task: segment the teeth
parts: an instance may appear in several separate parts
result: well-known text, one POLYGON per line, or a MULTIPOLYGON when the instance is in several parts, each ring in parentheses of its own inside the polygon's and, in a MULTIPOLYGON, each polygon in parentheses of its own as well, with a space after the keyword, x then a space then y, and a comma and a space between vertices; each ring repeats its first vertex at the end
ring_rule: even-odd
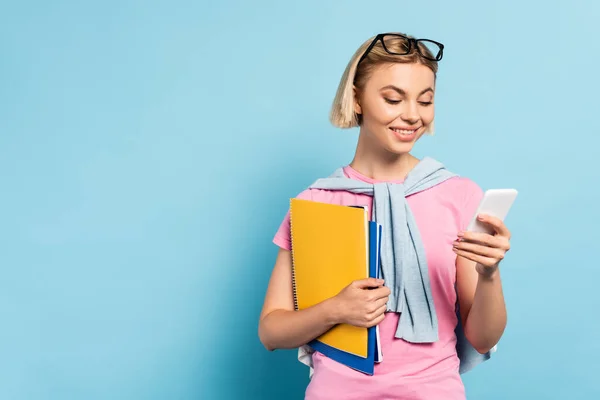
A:
POLYGON ((392 130, 398 133, 405 135, 409 135, 415 132, 417 130, 404 130, 392 128, 392 130))

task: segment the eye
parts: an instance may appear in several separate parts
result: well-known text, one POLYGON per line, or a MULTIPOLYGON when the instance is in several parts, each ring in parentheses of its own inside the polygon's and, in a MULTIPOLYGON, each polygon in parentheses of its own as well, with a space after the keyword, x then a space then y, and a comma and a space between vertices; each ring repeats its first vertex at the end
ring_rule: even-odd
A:
POLYGON ((384 98, 387 103, 392 104, 396 104, 400 103, 401 100, 394 100, 386 98, 384 98))
POLYGON ((424 106, 428 106, 432 104, 432 102, 419 102, 420 104, 424 106))

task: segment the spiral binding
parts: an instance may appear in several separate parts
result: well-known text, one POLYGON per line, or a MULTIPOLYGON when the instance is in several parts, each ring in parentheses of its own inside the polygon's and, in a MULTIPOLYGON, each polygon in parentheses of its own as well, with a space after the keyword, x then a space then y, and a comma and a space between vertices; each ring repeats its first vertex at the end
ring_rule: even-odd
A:
POLYGON ((292 199, 290 199, 290 233, 291 245, 292 267, 292 285, 293 295, 294 307, 297 312, 299 310, 298 303, 296 284, 295 274, 294 257, 293 238, 292 221, 292 199))

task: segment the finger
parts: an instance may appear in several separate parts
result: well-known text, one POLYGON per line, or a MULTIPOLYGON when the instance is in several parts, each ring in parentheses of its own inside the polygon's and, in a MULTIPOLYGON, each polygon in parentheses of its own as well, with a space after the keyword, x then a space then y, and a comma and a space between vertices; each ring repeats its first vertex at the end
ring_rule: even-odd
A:
POLYGON ((367 327, 370 327, 375 326, 382 322, 383 321, 385 317, 385 313, 382 313, 382 314, 375 318, 370 322, 367 325, 367 327))
POLYGON ((386 306, 389 299, 389 296, 385 296, 385 297, 379 299, 375 302, 376 308, 378 308, 382 306, 386 306))
POLYGON ((460 241, 456 241, 453 245, 454 248, 474 253, 483 256, 498 259, 504 258, 504 251, 500 249, 481 245, 468 242, 460 241))
POLYGON ((464 241, 468 241, 474 243, 485 245, 489 247, 497 248, 505 250, 508 250, 510 246, 509 240, 507 238, 500 236, 495 236, 484 233, 474 232, 462 232, 458 234, 459 240, 464 241))
POLYGON ((384 307, 384 309, 387 305, 388 298, 386 295, 386 297, 375 300, 370 306, 369 308, 369 312, 374 312, 382 307, 384 307))
POLYGON ((385 313, 387 309, 387 305, 386 304, 383 304, 376 310, 375 315, 378 316, 379 316, 385 313))
POLYGON ((510 238, 510 232, 502 220, 496 217, 486 214, 478 214, 478 220, 482 222, 491 226, 495 231, 498 235, 510 238))
POLYGON ((377 308, 377 309, 367 315, 368 320, 371 321, 377 318, 384 313, 385 313, 387 307, 384 305, 377 308))
POLYGON ((390 291, 387 287, 379 287, 379 288, 372 290, 369 294, 369 300, 371 301, 375 301, 383 298, 387 299, 389 295, 390 291))
POLYGON ((452 249, 457 255, 467 259, 481 264, 485 266, 491 266, 495 265, 500 261, 493 258, 482 256, 471 252, 458 249, 452 249))
POLYGON ((357 280, 352 283, 356 287, 361 289, 374 288, 382 286, 384 282, 382 279, 370 278, 365 278, 367 279, 357 280))
POLYGON ((367 318, 370 319, 374 318, 380 314, 386 311, 387 307, 387 306, 384 302, 384 304, 370 304, 367 310, 367 318))

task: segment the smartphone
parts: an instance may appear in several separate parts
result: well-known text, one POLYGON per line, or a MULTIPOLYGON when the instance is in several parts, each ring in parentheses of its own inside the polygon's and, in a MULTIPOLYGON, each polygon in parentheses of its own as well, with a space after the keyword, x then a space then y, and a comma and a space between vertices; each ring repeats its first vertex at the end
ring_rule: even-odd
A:
POLYGON ((506 217, 519 192, 515 189, 490 189, 485 192, 476 212, 468 226, 467 231, 478 232, 492 234, 494 233, 494 229, 476 219, 479 214, 487 214, 496 217, 503 221, 506 217))

